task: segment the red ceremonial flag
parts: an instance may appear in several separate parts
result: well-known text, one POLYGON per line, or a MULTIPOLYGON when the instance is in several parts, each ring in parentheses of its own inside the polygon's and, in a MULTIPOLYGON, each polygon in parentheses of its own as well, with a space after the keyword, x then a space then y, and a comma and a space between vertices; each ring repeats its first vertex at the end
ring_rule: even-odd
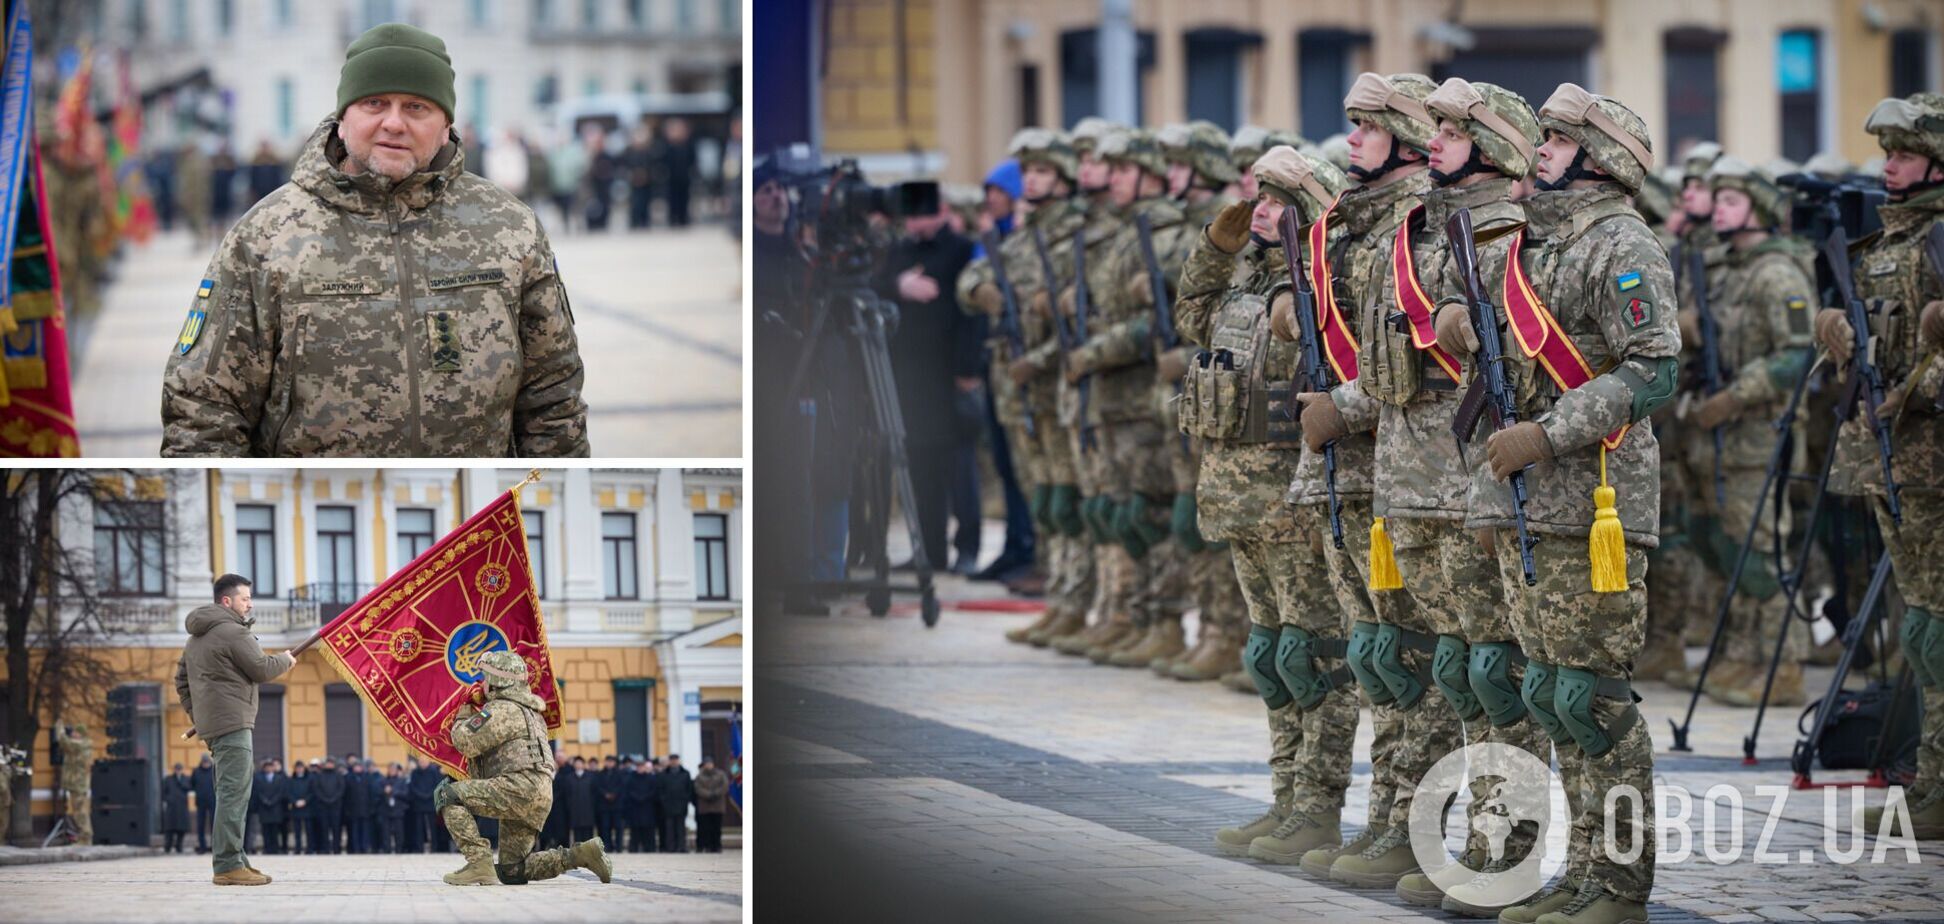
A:
POLYGON ((526 661, 532 690, 546 703, 546 726, 557 730, 563 721, 529 557, 516 486, 495 500, 321 629, 322 651, 340 674, 407 744, 460 779, 468 776, 466 761, 449 740, 448 721, 483 676, 477 665, 480 655, 497 650, 514 650, 526 661))

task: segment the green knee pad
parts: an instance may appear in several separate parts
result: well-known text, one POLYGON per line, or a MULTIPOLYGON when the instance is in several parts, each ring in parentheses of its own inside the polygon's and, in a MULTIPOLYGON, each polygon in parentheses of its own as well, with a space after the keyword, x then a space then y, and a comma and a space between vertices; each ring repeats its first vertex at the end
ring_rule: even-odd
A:
POLYGON ((1050 531, 1053 527, 1048 515, 1052 489, 1052 485, 1039 485, 1034 487, 1029 502, 1029 511, 1032 522, 1042 529, 1050 531))
POLYGON ((1190 552, 1200 552, 1205 550, 1208 546, 1198 526, 1198 512, 1196 496, 1192 493, 1176 494, 1171 513, 1171 534, 1190 552))
POLYGON ((1279 634, 1275 628, 1257 625, 1252 625, 1242 656, 1242 665, 1255 684, 1261 697, 1271 710, 1279 709, 1293 701, 1293 697, 1276 670, 1275 657, 1279 634))
POLYGON ((1901 636, 1906 663, 1910 665, 1913 676, 1925 687, 1944 687, 1944 621, 1920 607, 1907 607, 1901 636), (1912 623, 1921 623, 1915 630, 1912 623))
POLYGON ((434 790, 433 797, 435 814, 442 814, 445 808, 458 802, 457 796, 452 787, 453 780, 447 779, 441 781, 434 790))
POLYGON ((1048 519, 1055 530, 1070 537, 1080 536, 1084 532, 1086 527, 1080 512, 1078 490, 1074 485, 1056 485, 1052 487, 1049 499, 1048 519))
POLYGON ((1555 709, 1559 719, 1571 737, 1588 757, 1597 758, 1609 751, 1613 745, 1639 718, 1628 681, 1622 678, 1600 676, 1589 671, 1561 666, 1554 669, 1556 676, 1555 709), (1626 710, 1610 725, 1603 725, 1594 710, 1595 698, 1617 699, 1626 703, 1626 710))
POLYGON ((1392 701, 1393 695, 1377 672, 1374 663, 1378 625, 1370 622, 1358 621, 1353 623, 1346 660, 1359 685, 1374 704, 1385 705, 1392 701))
POLYGON ((1113 506, 1112 499, 1104 495, 1096 495, 1083 501, 1081 508, 1087 531, 1093 544, 1106 544, 1112 540, 1109 523, 1113 506))
POLYGON ((1555 675, 1553 666, 1534 660, 1528 660, 1520 697, 1530 714, 1557 746, 1571 743, 1573 739, 1555 711, 1555 675))
POLYGON ((1494 727, 1503 727, 1513 724, 1525 715, 1526 709, 1519 687, 1513 683, 1510 674, 1511 665, 1522 658, 1519 648, 1512 643, 1489 642, 1472 644, 1467 672, 1471 690, 1478 699, 1485 714, 1494 727))
POLYGON ((1112 525, 1112 534, 1136 560, 1143 558, 1152 545, 1139 525, 1147 515, 1146 499, 1141 494, 1134 494, 1127 503, 1116 505, 1112 525))
POLYGON ((496 877, 503 885, 521 885, 528 884, 529 880, 526 868, 527 857, 522 857, 514 863, 498 863, 494 864, 496 877))
POLYGON ((1469 655, 1466 641, 1456 635, 1438 635, 1432 666, 1432 679, 1462 721, 1468 722, 1480 715, 1482 710, 1479 699, 1473 692, 1467 670, 1469 655))
POLYGON ((1307 710, 1321 701, 1330 689, 1327 676, 1315 670, 1311 650, 1312 635, 1299 627, 1286 625, 1281 628, 1276 647, 1274 665, 1277 674, 1300 708, 1307 710))
POLYGON ((1420 702, 1425 691, 1425 682, 1405 666, 1403 652, 1406 643, 1405 630, 1396 625, 1379 624, 1375 638, 1372 667, 1391 694, 1396 709, 1412 709, 1420 702))

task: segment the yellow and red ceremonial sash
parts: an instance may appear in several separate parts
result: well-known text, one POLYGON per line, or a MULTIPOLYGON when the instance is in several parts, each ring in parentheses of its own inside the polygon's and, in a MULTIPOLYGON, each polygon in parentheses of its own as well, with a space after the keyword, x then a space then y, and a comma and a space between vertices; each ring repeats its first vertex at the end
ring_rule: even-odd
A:
POLYGON ((1412 222, 1424 209, 1421 205, 1412 209, 1398 228, 1394 244, 1392 281, 1395 301, 1409 321, 1413 346, 1429 355, 1454 383, 1462 383, 1462 364, 1436 343, 1432 303, 1422 291, 1415 268, 1410 233, 1412 222))
POLYGON ((1322 340, 1322 351, 1340 382, 1352 382, 1358 377, 1358 359, 1359 345, 1344 320, 1333 297, 1332 273, 1326 255, 1327 230, 1328 220, 1336 205, 1335 200, 1311 226, 1309 233, 1309 266, 1316 303, 1318 333, 1322 340))
MULTIPOLYGON (((1502 292, 1502 303, 1505 307, 1515 339, 1525 356, 1535 359, 1561 391, 1568 391, 1583 385, 1595 377, 1595 373, 1554 316, 1533 291, 1522 265, 1520 253, 1524 230, 1512 232, 1502 292)), ((1623 425, 1601 440, 1606 449, 1617 448, 1630 425, 1623 425)))

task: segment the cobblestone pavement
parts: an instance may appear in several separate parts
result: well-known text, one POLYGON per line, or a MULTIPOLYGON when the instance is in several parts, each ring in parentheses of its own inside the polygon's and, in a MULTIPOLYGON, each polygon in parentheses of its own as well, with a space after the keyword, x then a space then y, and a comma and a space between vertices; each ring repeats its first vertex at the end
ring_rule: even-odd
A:
MULTIPOLYGON (((575 316, 586 375, 590 443, 596 457, 735 457, 741 455, 742 338, 738 249, 720 226, 709 225, 677 230, 555 236, 553 243, 575 316)), ((96 457, 153 457, 161 442, 160 384, 167 357, 213 248, 195 248, 186 232, 159 235, 143 248, 132 248, 118 266, 116 281, 105 288, 99 315, 74 320, 73 360, 76 415, 84 454, 96 457)))
POLYGON ((0 868, 0 921, 88 922, 273 920, 295 922, 398 921, 603 921, 730 922, 742 920, 742 853, 734 850, 719 854, 615 854, 613 881, 605 886, 585 870, 521 887, 452 887, 439 879, 463 863, 457 855, 273 856, 251 858, 274 882, 262 887, 219 887, 212 884, 209 857, 192 854, 152 854, 141 858, 82 863, 61 863, 0 868))
MULTIPOLYGON (((792 859, 834 899, 852 899, 828 879, 850 869, 868 869, 887 902, 1032 919, 1299 920, 1443 920, 1383 892, 1354 891, 1216 851, 1214 830, 1258 816, 1269 800, 1266 729, 1258 699, 1207 684, 1184 684, 1004 642, 1002 632, 1033 617, 957 608, 1004 591, 945 578, 945 618, 928 632, 905 604, 882 620, 847 605, 830 619, 768 617, 757 636, 757 751, 765 768, 763 820, 771 825, 758 855, 758 907, 777 896, 766 878, 792 859), (777 847, 801 838, 846 860, 839 866, 777 847)), ((1714 861, 1694 842, 1685 861, 1666 862, 1680 846, 1678 833, 1662 843, 1652 921, 1944 920, 1944 844, 1886 850, 1883 862, 1872 862, 1877 840, 1851 865, 1831 858, 1851 846, 1851 830, 1840 827, 1826 845, 1820 817, 1826 792, 1848 818, 1852 790, 1786 791, 1796 709, 1772 712, 1753 767, 1739 758, 1753 712, 1702 703, 1693 722, 1693 754, 1668 754, 1668 722, 1686 711, 1686 695, 1649 683, 1641 708, 1657 743, 1658 786, 1691 792, 1694 818, 1701 819, 1713 787, 1718 853, 1736 844, 1729 822, 1740 822, 1742 848, 1714 861)), ((1368 721, 1354 743, 1353 784, 1343 818, 1361 823, 1368 785, 1368 721)), ((1808 687, 1820 690, 1829 674, 1811 670, 1808 687)))

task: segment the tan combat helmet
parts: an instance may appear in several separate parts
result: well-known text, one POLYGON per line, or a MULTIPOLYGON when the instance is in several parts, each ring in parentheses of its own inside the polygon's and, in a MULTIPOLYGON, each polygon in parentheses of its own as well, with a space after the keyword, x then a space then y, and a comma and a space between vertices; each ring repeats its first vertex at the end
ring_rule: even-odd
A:
POLYGON ((1089 116, 1081 119, 1068 134, 1077 155, 1088 155, 1094 153, 1100 140, 1105 136, 1114 132, 1126 130, 1126 126, 1098 116, 1089 116))
POLYGON ((1748 195, 1752 202, 1752 219, 1762 229, 1774 229, 1780 226, 1788 208, 1788 197, 1765 172, 1738 157, 1731 155, 1723 155, 1717 158, 1705 177, 1711 192, 1717 193, 1725 189, 1738 190, 1748 195))
POLYGON ((1195 120, 1191 122, 1169 126, 1156 135, 1164 156, 1169 161, 1186 164, 1194 170, 1202 185, 1217 188, 1236 181, 1241 174, 1229 157, 1230 136, 1218 126, 1206 120, 1195 120))
POLYGON ((1641 187, 1632 197, 1636 209, 1650 225, 1661 223, 1678 208, 1678 187, 1673 184, 1680 180, 1678 170, 1670 168, 1648 172, 1641 187))
POLYGON ((1631 193, 1638 191, 1653 163, 1651 139, 1644 122, 1638 115, 1616 100, 1590 93, 1576 84, 1564 83, 1559 86, 1538 112, 1541 130, 1560 132, 1580 144, 1581 155, 1561 176, 1560 185, 1580 178, 1577 168, 1580 157, 1590 161, 1631 193))
POLYGON ((1255 161, 1270 148, 1280 145, 1302 148, 1309 143, 1296 134, 1279 130, 1273 130, 1253 125, 1244 125, 1235 132, 1229 143, 1230 161, 1238 172, 1249 170, 1255 161))
POLYGON ((1165 178, 1167 174, 1167 165, 1153 134, 1144 129, 1134 128, 1108 134, 1099 141, 1097 156, 1111 163, 1131 163, 1158 177, 1165 178))
POLYGON ((1071 142, 1062 133, 1039 127, 1028 127, 1017 132, 1009 145, 1008 154, 1022 163, 1043 163, 1052 167, 1070 183, 1077 182, 1078 162, 1077 154, 1071 142))
POLYGON ((1353 123, 1369 121, 1391 133, 1401 142, 1422 152, 1427 150, 1431 137, 1436 133, 1436 123, 1424 106, 1424 101, 1437 87, 1430 79, 1421 75, 1408 73, 1389 76, 1366 72, 1357 77, 1344 101, 1345 115, 1353 123))
POLYGON ((1719 144, 1713 141, 1699 141, 1690 146, 1682 157, 1681 166, 1681 178, 1683 185, 1688 180, 1699 180, 1705 182, 1707 173, 1717 159, 1723 154, 1723 150, 1719 144))
POLYGON ((1346 134, 1338 133, 1325 138, 1316 145, 1319 155, 1342 171, 1347 172, 1350 166, 1350 150, 1346 134))
POLYGON ((1800 164, 1788 158, 1778 156, 1760 165, 1760 170, 1771 179, 1801 172, 1803 168, 1800 164))
POLYGON ((1927 157, 1936 165, 1944 165, 1944 96, 1936 93, 1918 93, 1902 99, 1888 98, 1878 103, 1866 120, 1865 130, 1876 136, 1881 147, 1886 152, 1905 151, 1927 157))
POLYGON ((1855 169, 1845 158, 1833 152, 1823 151, 1810 158, 1803 166, 1803 171, 1826 180, 1838 180, 1849 175, 1855 169))
POLYGON ((1286 144, 1269 148, 1254 164, 1252 172, 1261 188, 1288 206, 1295 206, 1301 210, 1303 224, 1311 223, 1321 216, 1352 183, 1345 173, 1325 159, 1301 153, 1286 144))
POLYGON ((1474 142, 1474 157, 1481 153, 1498 172, 1515 179, 1523 178, 1531 172, 1540 138, 1537 119, 1528 103, 1518 94, 1490 83, 1470 82, 1455 77, 1446 80, 1425 99, 1425 107, 1434 119, 1450 119, 1474 142))
POLYGON ((509 650, 496 650, 480 656, 477 663, 489 690, 508 688, 526 689, 529 684, 529 675, 526 663, 517 653, 509 650))

